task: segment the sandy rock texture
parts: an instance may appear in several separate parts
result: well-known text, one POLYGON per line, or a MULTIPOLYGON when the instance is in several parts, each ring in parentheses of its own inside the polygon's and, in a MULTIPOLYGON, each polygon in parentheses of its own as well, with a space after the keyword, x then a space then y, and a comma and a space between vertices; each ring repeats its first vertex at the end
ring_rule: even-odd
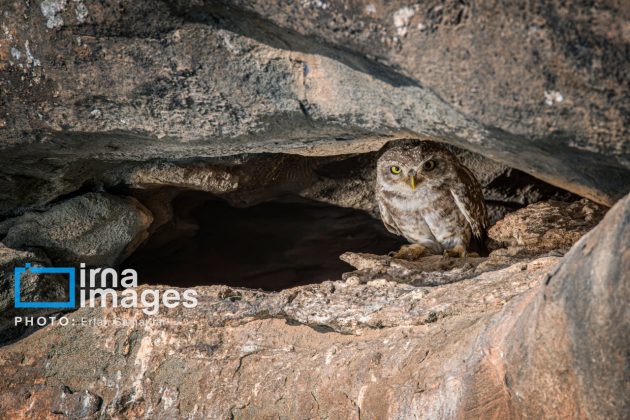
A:
POLYGON ((0 113, 0 192, 3 214, 17 208, 41 205, 86 185, 99 184, 100 175, 126 163, 161 159, 173 162, 253 152, 276 152, 332 155, 377 149, 383 140, 413 136, 446 142, 475 152, 608 206, 627 192, 630 175, 627 140, 627 74, 620 70, 627 68, 627 7, 623 5, 567 6, 552 1, 544 6, 506 6, 499 19, 490 3, 476 6, 366 2, 308 2, 297 4, 274 0, 250 2, 151 2, 126 0, 115 2, 47 0, 41 4, 7 0, 3 4, 0 38, 0 99, 3 105, 0 113))
POLYGON ((220 286, 198 287, 199 305, 193 309, 164 309, 153 318, 137 310, 117 308, 82 308, 68 315, 68 325, 52 325, 0 350, 0 409, 9 416, 61 418, 65 416, 86 418, 142 416, 202 418, 259 418, 263 417, 358 418, 548 417, 621 418, 628 408, 626 362, 630 328, 628 309, 630 195, 615 206, 597 227, 577 242, 564 258, 551 256, 534 258, 450 284, 419 286, 381 279, 363 282, 350 278, 273 293, 220 286))
POLYGON ((269 416, 358 418, 359 414, 378 417, 416 412, 424 405, 436 411, 439 387, 445 378, 444 366, 462 361, 489 318, 516 294, 535 286, 559 259, 553 258, 533 261, 531 270, 507 269, 490 278, 471 279, 460 284, 427 289, 383 281, 360 285, 343 282, 331 282, 271 294, 216 286, 199 288, 200 304, 196 309, 162 312, 155 320, 134 310, 82 309, 69 315, 70 325, 43 330, 0 350, 0 406, 7 415, 44 417, 49 415, 88 416, 140 416, 214 418, 257 418, 269 416), (90 412, 82 411, 85 397, 98 400, 90 412), (72 397, 61 410, 56 405, 72 397), (32 388, 43 379, 43 387, 32 388), (28 343, 37 339, 37 348, 28 343), (148 322, 145 327, 133 322, 148 322), (54 354, 45 356, 54 347, 54 354))

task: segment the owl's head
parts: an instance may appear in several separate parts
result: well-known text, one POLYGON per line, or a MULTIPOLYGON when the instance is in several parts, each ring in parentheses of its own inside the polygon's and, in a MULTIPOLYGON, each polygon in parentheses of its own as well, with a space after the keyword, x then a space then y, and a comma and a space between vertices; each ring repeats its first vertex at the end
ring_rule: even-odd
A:
POLYGON ((456 168, 459 163, 455 155, 439 144, 431 141, 399 141, 389 145, 377 162, 377 182, 379 187, 385 190, 397 192, 406 195, 420 194, 426 187, 437 187, 457 178, 456 168))

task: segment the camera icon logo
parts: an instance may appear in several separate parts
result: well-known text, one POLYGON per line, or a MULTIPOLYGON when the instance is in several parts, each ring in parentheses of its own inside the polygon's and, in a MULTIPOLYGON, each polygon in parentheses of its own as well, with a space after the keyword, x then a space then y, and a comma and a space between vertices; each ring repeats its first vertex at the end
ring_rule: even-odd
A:
POLYGON ((75 308, 75 269, 72 267, 31 267, 31 263, 27 263, 24 267, 15 267, 14 272, 14 304, 15 308, 57 308, 61 309, 68 308, 75 308), (23 274, 29 272, 35 274, 64 274, 68 276, 69 282, 69 300, 64 302, 30 302, 21 300, 21 279, 23 274))

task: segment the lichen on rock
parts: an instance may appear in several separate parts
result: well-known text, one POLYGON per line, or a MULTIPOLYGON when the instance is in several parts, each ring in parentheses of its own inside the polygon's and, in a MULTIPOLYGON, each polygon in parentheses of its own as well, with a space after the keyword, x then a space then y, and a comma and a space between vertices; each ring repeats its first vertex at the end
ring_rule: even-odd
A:
POLYGON ((65 8, 68 0, 43 0, 40 4, 41 13, 47 18, 46 26, 50 29, 54 29, 63 26, 64 22, 63 18, 60 14, 65 8))

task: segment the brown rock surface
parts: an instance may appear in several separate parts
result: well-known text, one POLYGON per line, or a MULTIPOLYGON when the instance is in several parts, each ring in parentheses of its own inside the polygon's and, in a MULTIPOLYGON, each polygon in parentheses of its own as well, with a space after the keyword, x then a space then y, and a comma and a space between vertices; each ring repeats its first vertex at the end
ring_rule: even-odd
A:
MULTIPOLYGON (((284 0, 230 0, 223 3, 242 7, 278 25, 308 37, 317 37, 332 45, 358 52, 394 68, 436 93, 455 109, 489 127, 535 139, 531 145, 539 151, 538 155, 518 154, 517 159, 531 160, 532 166, 541 169, 549 155, 588 151, 615 155, 618 165, 628 168, 629 145, 627 115, 630 104, 626 90, 628 59, 630 7, 627 2, 601 1, 595 3, 552 1, 528 3, 513 3, 444 1, 411 2, 403 0, 386 1, 378 0, 348 2, 336 1, 309 1, 298 7, 284 0)), ((507 149, 514 145, 508 140, 503 144, 507 149)), ((520 148, 527 149, 529 145, 521 144, 520 148)))
MULTIPOLYGON (((0 418, 21 418, 626 418, 629 412, 630 271, 630 83, 630 3, 549 0, 544 2, 375 1, 198 0, 192 1, 0 0, 0 277, 0 341, 15 340, 0 348, 0 418), (341 257, 358 269, 337 280, 272 292, 224 286, 198 286, 199 306, 162 310, 155 317, 127 308, 81 308, 43 329, 11 328, 12 270, 28 262, 38 265, 84 262, 109 265, 119 263, 141 240, 182 216, 173 205, 183 191, 195 190, 200 200, 221 199, 229 211, 283 198, 313 200, 376 214, 372 190, 374 158, 385 141, 414 137, 449 143, 480 180, 495 224, 489 232, 493 250, 488 257, 457 259, 436 256, 410 261, 356 251, 341 257), (593 231, 604 209, 552 187, 546 182, 609 207, 626 194, 593 231)), ((27 276, 23 291, 29 299, 55 299, 66 292, 59 280, 27 276)), ((187 219, 175 227, 191 233, 201 225, 187 219)), ((176 236, 165 236, 155 246, 163 253, 176 236)), ((167 251, 162 261, 174 267, 167 251)), ((28 314, 51 315, 46 309, 28 314)), ((318 262, 304 258, 305 267, 318 262)))
MULTIPOLYGON (((14 323, 14 316, 41 315, 59 312, 59 309, 43 309, 39 310, 14 308, 14 269, 28 263, 35 267, 66 266, 77 266, 82 263, 89 266, 113 267, 129 255, 146 237, 153 218, 150 212, 136 200, 130 197, 119 197, 104 193, 88 193, 56 204, 41 212, 28 212, 18 217, 4 220, 0 224, 0 278, 0 344, 32 329, 14 323)), ((37 274, 26 272, 22 277, 20 292, 23 301, 28 302, 44 301, 51 302, 68 300, 68 279, 62 276, 37 274)))
POLYGON ((560 265, 549 274, 540 290, 527 292, 516 304, 506 308, 490 325, 486 333, 481 336, 469 366, 476 366, 474 373, 470 369, 464 381, 473 398, 462 409, 470 416, 486 412, 488 405, 495 406, 500 417, 529 418, 625 418, 630 411, 630 399, 627 388, 630 381, 628 353, 630 334, 630 195, 610 210, 600 225, 576 243, 560 265))
POLYGON ((488 232, 488 237, 495 242, 494 246, 525 248, 527 252, 534 253, 569 248, 600 221, 603 216, 605 209, 587 200, 582 200, 572 203, 556 201, 546 201, 533 204, 509 214, 490 228, 488 232))
MULTIPOLYGON (((127 416, 222 418, 258 418, 270 416, 357 417, 359 412, 371 418, 437 409, 439 385, 447 379, 448 365, 460 363, 491 314, 495 313, 515 295, 535 286, 558 261, 556 257, 533 261, 528 271, 517 267, 457 284, 431 288, 421 288, 379 280, 361 285, 339 281, 287 290, 277 294, 216 287, 197 288, 201 301, 196 309, 169 310, 152 319, 138 310, 110 309, 81 309, 69 315, 70 325, 49 327, 0 350, 0 409, 11 416, 43 417, 51 415, 66 395, 95 395, 103 401, 100 410, 92 415, 127 416)), ((65 412, 72 417, 81 414, 79 405, 65 404, 65 412)))
POLYGON ((521 269, 526 269, 526 263, 534 256, 561 256, 576 242, 600 221, 604 213, 604 208, 585 199, 573 202, 564 202, 552 200, 539 202, 510 213, 488 230, 492 252, 486 257, 453 258, 435 255, 412 260, 397 259, 389 256, 364 253, 346 252, 340 258, 357 269, 357 271, 343 274, 346 280, 362 283, 377 279, 383 279, 420 286, 433 286, 451 283, 474 277, 482 273, 499 269, 524 261, 521 269))
POLYGON ((199 288, 199 307, 164 310, 154 319, 137 310, 117 308, 82 308, 69 315, 69 326, 52 325, 0 350, 0 409, 9 416, 49 417, 59 415, 94 417, 127 416, 213 418, 316 417, 343 418, 563 417, 622 418, 628 407, 626 370, 629 331, 628 299, 630 196, 614 207, 598 227, 579 241, 565 258, 543 257, 451 284, 432 287, 420 287, 384 280, 331 282, 270 293, 216 286, 199 288))

